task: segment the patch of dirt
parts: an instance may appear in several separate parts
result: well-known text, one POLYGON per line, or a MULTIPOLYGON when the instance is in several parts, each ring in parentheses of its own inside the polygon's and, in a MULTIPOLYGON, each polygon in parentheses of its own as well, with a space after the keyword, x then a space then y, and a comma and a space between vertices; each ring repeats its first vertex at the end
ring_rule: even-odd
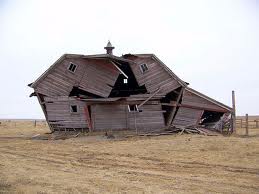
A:
POLYGON ((236 136, 229 137, 217 136, 184 135, 149 137, 138 137, 114 139, 108 139, 103 136, 80 136, 76 138, 53 140, 37 140, 30 138, 38 133, 43 137, 48 130, 44 128, 37 130, 33 127, 23 127, 16 124, 17 128, 12 127, 0 128, 0 193, 259 193, 259 137, 255 136, 247 138, 236 136), (11 138, 20 137, 21 130, 24 138, 11 138))

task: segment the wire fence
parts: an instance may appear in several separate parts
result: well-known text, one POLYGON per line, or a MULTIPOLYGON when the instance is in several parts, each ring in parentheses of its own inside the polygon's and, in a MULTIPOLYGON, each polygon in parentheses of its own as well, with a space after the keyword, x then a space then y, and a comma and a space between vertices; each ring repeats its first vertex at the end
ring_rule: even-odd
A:
POLYGON ((0 127, 6 127, 19 128, 20 126, 32 128, 45 127, 47 127, 48 126, 46 120, 24 120, 20 119, 22 120, 16 119, 18 120, 12 119, 7 119, 5 120, 0 120, 0 127))
POLYGON ((248 123, 246 121, 246 119, 236 119, 236 127, 239 128, 247 128, 247 125, 248 125, 248 128, 252 129, 253 128, 259 128, 259 119, 254 120, 250 120, 248 117, 248 123))
POLYGON ((236 122, 237 134, 248 136, 254 136, 254 135, 258 136, 259 134, 259 118, 254 116, 249 116, 247 113, 246 115, 236 119, 236 122))

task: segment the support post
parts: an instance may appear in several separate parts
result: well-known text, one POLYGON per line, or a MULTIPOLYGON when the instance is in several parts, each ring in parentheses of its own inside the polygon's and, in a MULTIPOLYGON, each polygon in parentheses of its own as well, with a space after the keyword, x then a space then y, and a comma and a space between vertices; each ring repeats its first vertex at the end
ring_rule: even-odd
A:
POLYGON ((255 120, 256 124, 256 128, 259 128, 258 121, 259 123, 259 120, 255 120))
POLYGON ((168 118, 166 126, 169 127, 171 124, 174 117, 174 115, 176 111, 177 107, 179 103, 184 90, 184 87, 182 87, 180 92, 177 98, 176 104, 177 105, 173 107, 168 117, 168 118))
POLYGON ((137 125, 136 118, 136 111, 134 111, 134 121, 135 131, 137 135, 138 133, 137 125))
POLYGON ((45 118, 49 128, 51 131, 52 133, 54 130, 54 129, 51 125, 48 120, 46 109, 43 105, 44 99, 43 101, 40 95, 41 94, 36 93, 37 98, 43 111, 45 118))
POLYGON ((246 114, 246 136, 250 135, 249 134, 248 132, 249 128, 249 125, 248 114, 246 114))
POLYGON ((235 98, 235 91, 232 91, 232 130, 235 135, 236 133, 236 113, 235 98))
POLYGON ((85 105, 84 110, 85 115, 87 123, 89 128, 89 132, 93 132, 91 131, 93 130, 92 123, 90 115, 88 108, 88 105, 85 105))

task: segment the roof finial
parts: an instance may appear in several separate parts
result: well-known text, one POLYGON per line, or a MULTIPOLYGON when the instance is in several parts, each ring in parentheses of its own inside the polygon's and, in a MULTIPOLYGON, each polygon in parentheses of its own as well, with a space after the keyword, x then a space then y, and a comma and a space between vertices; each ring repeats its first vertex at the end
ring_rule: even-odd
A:
POLYGON ((110 40, 109 40, 106 47, 103 48, 106 49, 106 53, 112 55, 113 55, 113 51, 112 51, 115 47, 114 48, 110 42, 110 40))

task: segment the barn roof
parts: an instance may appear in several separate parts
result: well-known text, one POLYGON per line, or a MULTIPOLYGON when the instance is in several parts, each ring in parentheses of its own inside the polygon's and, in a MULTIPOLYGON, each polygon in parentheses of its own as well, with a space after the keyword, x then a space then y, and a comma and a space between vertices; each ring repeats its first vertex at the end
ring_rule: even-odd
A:
POLYGON ((199 92, 189 87, 187 87, 186 90, 198 96, 211 102, 212 103, 217 105, 222 108, 227 110, 228 111, 232 111, 232 108, 218 101, 207 96, 206 95, 199 92))
POLYGON ((121 57, 113 56, 115 55, 105 54, 88 55, 72 54, 63 54, 60 58, 45 71, 37 80, 32 83, 31 82, 28 86, 33 88, 34 87, 45 77, 46 77, 51 70, 58 64, 65 59, 77 58, 94 59, 107 59, 119 61, 124 62, 131 63, 135 63, 135 62, 121 57))
MULTIPOLYGON (((114 55, 106 54, 85 55, 78 54, 64 54, 41 75, 37 80, 27 86, 34 88, 33 87, 37 86, 37 85, 43 78, 47 76, 50 71, 58 64, 65 59, 77 58, 92 59, 108 59, 113 60, 130 63, 135 63, 134 61, 126 58, 127 55, 123 55, 120 57, 114 55)), ((178 83, 184 87, 186 87, 188 84, 182 80, 175 74, 173 73, 171 69, 170 69, 154 54, 132 54, 133 55, 131 56, 147 57, 151 57, 159 63, 168 73, 171 76, 176 80, 178 81, 178 83)), ((128 55, 132 55, 130 54, 128 54, 128 55)))
MULTIPOLYGON (((28 86, 32 87, 32 88, 36 87, 39 82, 46 77, 53 68, 65 59, 83 58, 84 59, 105 59, 112 60, 120 62, 124 62, 133 64, 137 63, 132 60, 128 59, 129 56, 142 57, 152 58, 153 60, 157 61, 160 66, 174 79, 183 87, 188 91, 196 95, 213 103, 217 105, 226 110, 230 111, 233 109, 223 104, 187 86, 189 84, 180 79, 177 75, 173 73, 171 69, 166 66, 155 54, 129 54, 123 55, 120 57, 114 55, 108 54, 100 54, 90 55, 70 54, 64 54, 41 75, 35 82, 29 84, 28 86)), ((113 99, 108 99, 111 100, 113 99)))
POLYGON ((169 75, 178 81, 183 87, 187 87, 188 83, 180 79, 177 75, 173 73, 171 69, 166 66, 155 54, 149 53, 151 54, 127 54, 122 56, 122 57, 127 58, 127 56, 131 56, 144 57, 150 57, 157 61, 161 66, 162 67, 166 70, 164 71, 167 71, 169 75))

